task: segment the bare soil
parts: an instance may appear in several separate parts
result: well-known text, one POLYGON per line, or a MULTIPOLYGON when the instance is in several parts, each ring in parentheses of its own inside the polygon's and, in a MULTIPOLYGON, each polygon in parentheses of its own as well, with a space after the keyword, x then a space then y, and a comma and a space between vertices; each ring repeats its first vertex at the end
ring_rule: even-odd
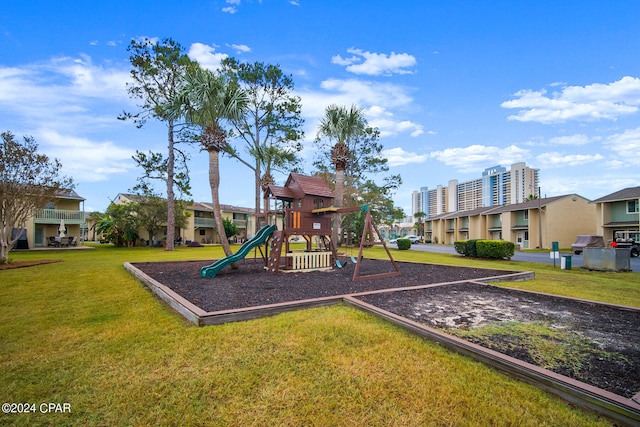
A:
MULTIPOLYGON (((590 350, 584 351, 580 360, 551 368, 542 365, 531 348, 522 344, 519 337, 497 333, 490 336, 464 337, 468 340, 527 362, 541 366, 630 399, 640 391, 640 310, 629 310, 602 304, 580 301, 468 282, 416 290, 393 291, 358 297, 364 301, 404 317, 452 333, 457 329, 468 330, 485 325, 519 322, 527 324, 542 324, 578 335, 590 350)), ((238 263, 238 269, 224 268, 214 279, 200 277, 200 268, 211 263, 199 261, 156 263, 135 263, 136 267, 199 307, 207 311, 216 311, 380 290, 458 281, 468 281, 505 274, 509 271, 397 262, 402 275, 388 278, 353 281, 353 262, 342 269, 301 273, 269 273, 263 270, 262 260, 247 259, 238 263)), ((360 276, 394 270, 389 261, 370 260, 364 259, 360 268, 360 276)), ((574 342, 565 342, 566 347, 571 347, 574 342)))
POLYGON ((36 260, 32 261, 22 261, 16 262, 16 261, 4 264, 0 264, 0 270, 5 270, 17 268, 22 268, 29 267, 58 262, 62 262, 62 260, 36 260))

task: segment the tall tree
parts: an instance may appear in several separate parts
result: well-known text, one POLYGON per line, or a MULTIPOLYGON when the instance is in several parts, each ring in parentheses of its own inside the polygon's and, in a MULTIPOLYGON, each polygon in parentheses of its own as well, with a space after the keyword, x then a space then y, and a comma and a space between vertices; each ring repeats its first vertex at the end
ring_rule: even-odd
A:
POLYGON ((171 105, 167 105, 167 110, 175 117, 183 116, 191 123, 200 127, 202 131, 200 139, 203 149, 209 153, 209 177, 216 228, 224 251, 227 256, 232 254, 228 240, 225 232, 219 200, 219 186, 220 182, 219 163, 219 153, 229 150, 226 131, 222 128, 221 123, 226 120, 237 120, 244 114, 247 103, 246 93, 239 88, 237 84, 226 75, 220 74, 198 67, 187 74, 180 90, 180 94, 171 105))
MULTIPOLYGON (((389 203, 392 193, 397 189, 401 182, 400 175, 385 177, 383 184, 379 185, 369 177, 373 175, 378 177, 383 173, 388 171, 387 159, 382 156, 382 146, 378 141, 379 133, 377 129, 369 127, 361 109, 354 105, 349 108, 341 106, 332 105, 326 108, 325 115, 321 122, 316 139, 318 149, 314 165, 326 178, 331 175, 330 165, 334 166, 335 176, 335 188, 336 206, 341 207, 347 205, 351 206, 367 200, 366 192, 375 195, 374 199, 381 199, 375 203, 381 205, 383 199, 386 207, 389 203)), ((341 228, 346 225, 347 229, 354 229, 354 224, 347 225, 340 215, 336 217, 336 225, 341 228)), ((344 218, 350 222, 354 221, 355 215, 349 215, 344 218)), ((332 236, 336 241, 341 233, 332 236)), ((375 213, 375 208, 369 210, 375 213)))
POLYGON ((256 216, 260 215, 260 191, 263 184, 273 182, 272 170, 292 169, 298 161, 297 153, 302 149, 301 140, 304 135, 302 128, 304 121, 301 117, 301 99, 293 94, 294 84, 291 76, 285 75, 278 66, 257 62, 251 64, 238 62, 235 58, 228 58, 222 61, 223 71, 232 76, 245 91, 248 98, 248 105, 245 114, 233 121, 235 131, 233 135, 242 139, 245 143, 246 152, 251 156, 253 163, 243 160, 238 152, 230 149, 228 153, 235 157, 255 172, 255 210, 256 216))
POLYGON ((161 153, 146 153, 138 151, 133 158, 144 171, 141 181, 141 189, 149 186, 148 179, 158 179, 166 182, 167 202, 167 239, 166 250, 174 250, 175 228, 175 187, 189 195, 189 181, 186 155, 176 147, 178 125, 174 117, 169 114, 165 108, 177 95, 180 84, 188 70, 196 66, 196 63, 189 59, 181 45, 169 38, 157 42, 147 39, 139 41, 133 39, 127 49, 130 54, 130 61, 132 65, 131 75, 133 82, 127 84, 130 96, 140 101, 139 107, 141 111, 135 114, 125 112, 118 118, 132 120, 141 128, 149 118, 166 123, 168 144, 166 156, 161 153))
MULTIPOLYGON (((135 204, 131 207, 138 221, 140 227, 146 230, 150 241, 155 242, 157 235, 167 223, 167 200, 157 195, 149 192, 137 195, 135 204)), ((176 228, 184 228, 186 225, 186 219, 188 215, 185 209, 187 204, 181 200, 175 200, 175 217, 174 221, 176 228)))
POLYGON ((8 255, 16 241, 20 238, 22 233, 12 235, 13 229, 19 229, 23 231, 27 218, 33 214, 34 209, 44 207, 46 203, 54 200, 59 191, 63 189, 69 190, 73 188, 72 179, 60 175, 61 163, 56 159, 51 159, 44 154, 38 152, 38 145, 32 137, 23 137, 22 141, 17 140, 11 132, 7 131, 1 134, 2 142, 0 150, 0 264, 8 263, 8 255))
MULTIPOLYGON (((331 163, 335 168, 335 205, 339 208, 343 206, 344 192, 344 173, 351 155, 349 148, 349 144, 355 136, 365 131, 366 127, 366 121, 363 114, 363 110, 355 105, 353 105, 349 108, 343 106, 331 105, 325 111, 325 115, 321 121, 318 131, 316 141, 319 142, 326 138, 333 143, 330 153, 331 163)), ((336 214, 335 219, 336 223, 333 229, 332 238, 336 245, 340 244, 339 237, 341 233, 341 214, 336 214)))
POLYGON ((414 218, 418 220, 417 221, 415 225, 419 237, 422 238, 424 237, 424 226, 423 219, 427 216, 425 212, 420 211, 413 214, 414 218))

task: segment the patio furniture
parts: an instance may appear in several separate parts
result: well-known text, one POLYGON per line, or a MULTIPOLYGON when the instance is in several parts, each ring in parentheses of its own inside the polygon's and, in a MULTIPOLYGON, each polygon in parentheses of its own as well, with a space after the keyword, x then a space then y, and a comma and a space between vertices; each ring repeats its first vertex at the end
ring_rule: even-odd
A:
POLYGON ((68 247, 69 245, 70 238, 68 237, 64 237, 60 238, 60 246, 63 247, 68 247))
POLYGON ((77 246, 77 238, 78 237, 74 236, 70 238, 69 242, 69 246, 75 246, 73 247, 77 246))
POLYGON ((58 247, 59 245, 59 241, 57 241, 55 236, 50 236, 48 239, 48 246, 58 247))

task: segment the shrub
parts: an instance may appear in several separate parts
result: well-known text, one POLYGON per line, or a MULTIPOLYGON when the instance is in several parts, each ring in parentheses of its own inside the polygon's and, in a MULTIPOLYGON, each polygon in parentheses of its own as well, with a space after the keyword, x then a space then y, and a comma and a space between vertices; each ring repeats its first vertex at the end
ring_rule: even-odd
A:
POLYGON ((397 246, 399 250, 407 250, 411 248, 411 240, 409 239, 402 238, 397 240, 397 246))
POLYGON ((469 240, 459 241, 454 242, 454 247, 458 253, 465 256, 474 257, 478 257, 476 248, 478 240, 476 239, 469 240))
POLYGON ((465 256, 477 258, 509 259, 514 255, 515 247, 515 243, 501 240, 483 240, 471 239, 473 240, 458 241, 454 242, 454 247, 457 253, 465 256))
POLYGON ((498 240, 481 240, 477 242, 477 256, 481 258, 510 259, 514 255, 515 245, 513 242, 498 240))

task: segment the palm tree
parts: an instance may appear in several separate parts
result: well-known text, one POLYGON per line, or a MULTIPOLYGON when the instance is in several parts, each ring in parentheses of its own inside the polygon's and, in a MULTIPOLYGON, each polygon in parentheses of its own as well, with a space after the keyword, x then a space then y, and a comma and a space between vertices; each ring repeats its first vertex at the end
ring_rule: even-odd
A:
POLYGON ((175 114, 184 115, 187 121, 202 127, 202 134, 200 140, 202 146, 209 154, 209 177, 216 228, 224 251, 227 256, 232 254, 224 228, 219 200, 219 186, 220 182, 219 165, 219 153, 228 148, 227 135, 219 123, 224 120, 237 119, 243 115, 247 104, 247 98, 244 92, 232 81, 227 77, 199 67, 186 76, 184 83, 181 88, 179 97, 173 105, 169 106, 175 114))
MULTIPOLYGON (((332 147, 331 157, 336 170, 335 189, 335 205, 339 208, 343 206, 344 190, 344 173, 350 157, 350 151, 348 145, 351 139, 360 133, 365 130, 366 124, 362 109, 354 105, 349 108, 343 106, 331 105, 326 109, 324 118, 321 120, 318 132, 318 139, 325 137, 335 140, 336 144, 332 147)), ((332 235, 332 239, 338 246, 341 224, 341 214, 336 214, 336 225, 333 230, 332 235)))

